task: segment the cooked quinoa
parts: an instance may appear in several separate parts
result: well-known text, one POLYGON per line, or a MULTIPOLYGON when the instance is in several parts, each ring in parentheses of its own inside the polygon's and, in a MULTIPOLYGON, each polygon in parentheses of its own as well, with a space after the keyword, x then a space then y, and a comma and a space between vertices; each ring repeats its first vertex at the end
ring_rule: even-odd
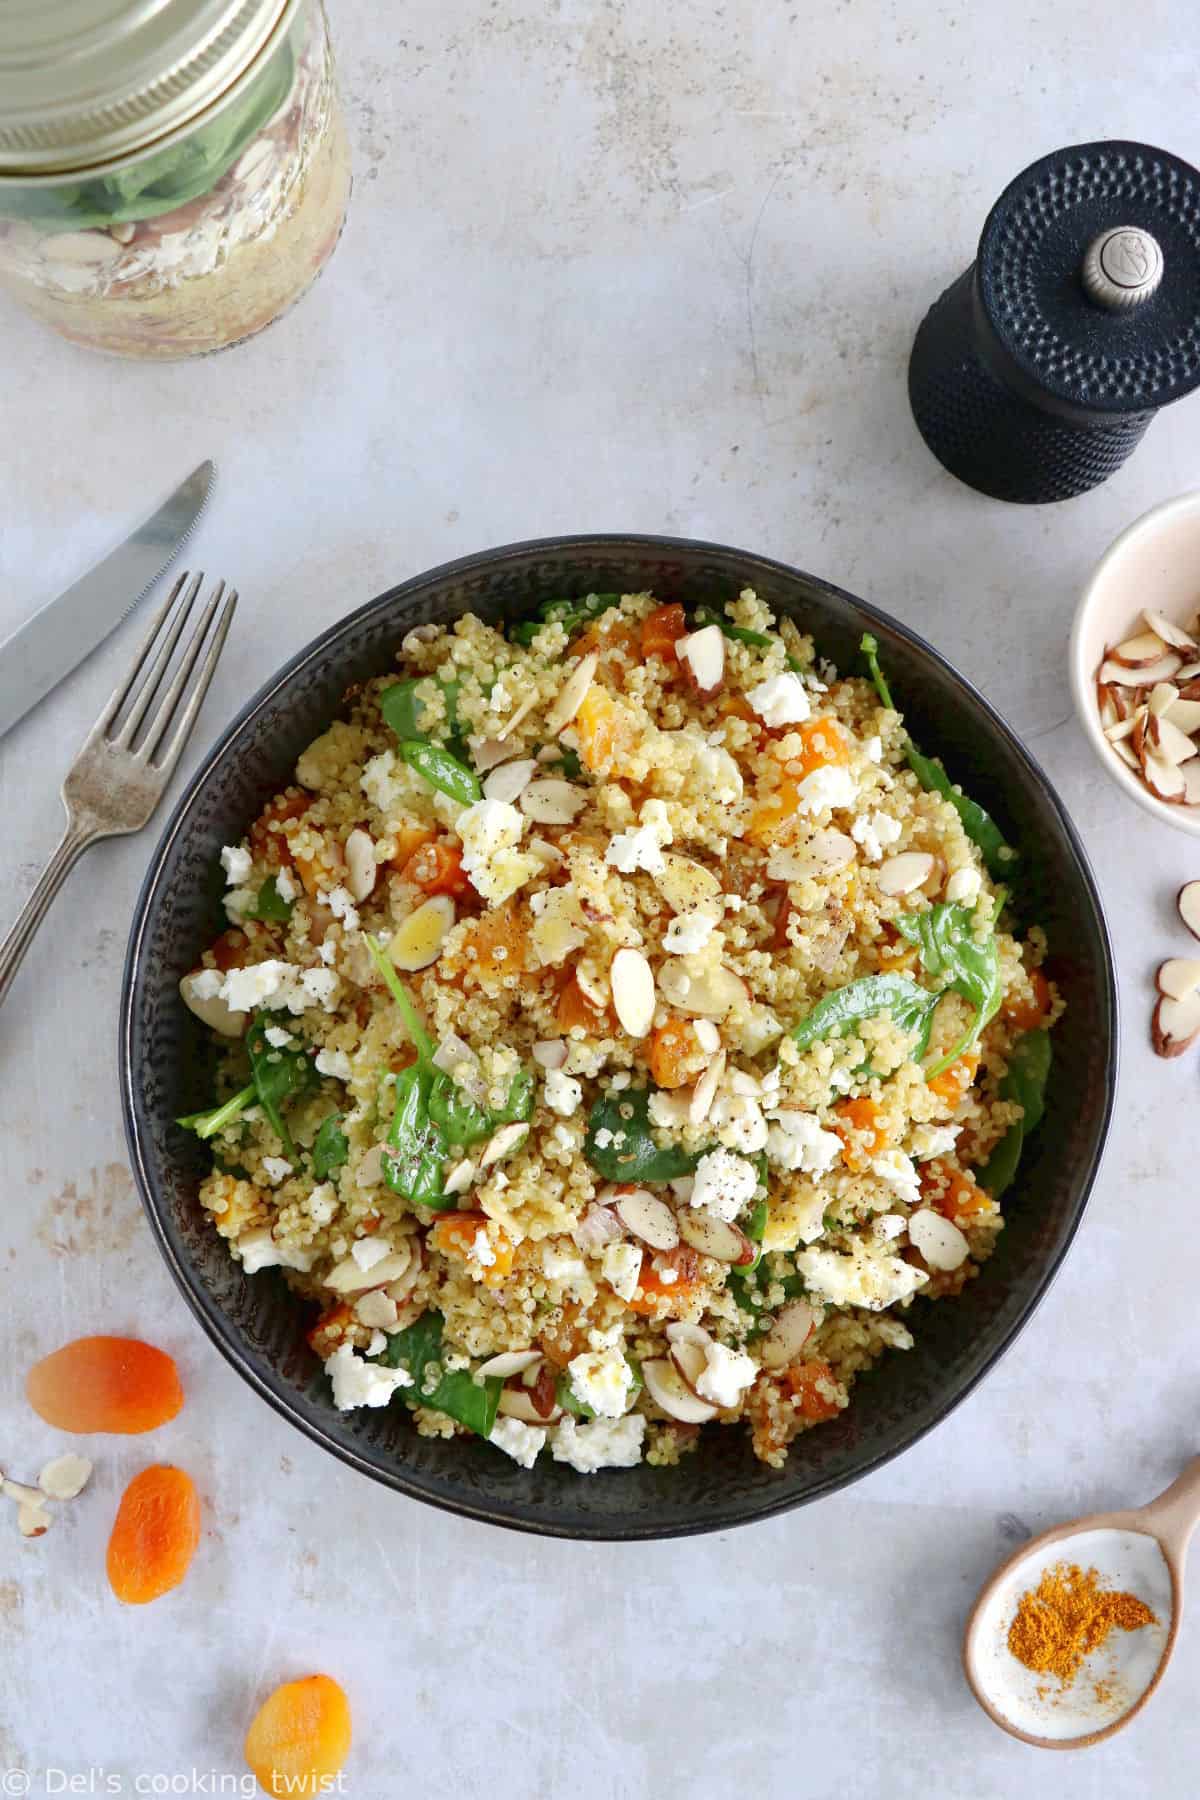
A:
POLYGON ((840 675, 748 589, 721 610, 696 616, 645 593, 548 604, 508 634, 472 616, 407 634, 394 672, 350 692, 342 716, 299 757, 294 780, 223 854, 229 924, 181 988, 219 1043, 217 1107, 185 1121, 212 1145, 201 1202, 247 1274, 275 1266, 314 1315, 309 1340, 328 1371, 336 1407, 407 1405, 423 1435, 477 1432, 527 1467, 543 1452, 579 1471, 678 1461, 706 1424, 748 1428, 755 1456, 779 1468, 794 1437, 846 1409, 854 1379, 886 1350, 910 1348, 922 1301, 957 1296, 994 1248, 1024 1132, 1037 1123, 1058 996, 1043 972, 1044 936, 1005 910, 1004 847, 992 823, 913 750, 884 682, 840 675))

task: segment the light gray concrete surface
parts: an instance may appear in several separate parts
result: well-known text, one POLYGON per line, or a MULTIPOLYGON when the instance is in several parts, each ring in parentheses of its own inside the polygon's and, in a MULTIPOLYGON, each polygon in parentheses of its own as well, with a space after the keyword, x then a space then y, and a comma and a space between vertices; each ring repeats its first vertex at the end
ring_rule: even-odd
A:
MULTIPOLYGON (((1188 840, 1146 819, 1105 780, 1070 717, 1063 649, 1074 595, 1104 545, 1144 507, 1197 481, 1200 397, 1162 416, 1127 469, 1093 495, 1047 511, 1004 508, 954 485, 917 441, 904 401, 905 356, 921 312, 968 260, 988 205, 1014 173, 1042 151, 1105 134, 1143 138, 1200 161, 1193 88, 1194 14, 1187 0, 1148 0, 1136 12, 1091 0, 764 5, 755 0, 408 0, 401 8, 344 0, 335 20, 358 178, 341 251, 310 298, 261 339, 211 362, 143 368, 89 358, 6 309, 0 331, 0 628, 7 630, 117 539, 169 481, 211 453, 222 478, 193 560, 237 582, 245 599, 188 765, 261 681, 331 618, 412 571, 489 544, 558 531, 630 527, 724 539, 795 561, 869 597, 925 632, 990 694, 1043 760, 1084 834, 1110 909, 1126 1002, 1120 1106, 1102 1179, 1067 1267, 1024 1337, 969 1402, 907 1456, 847 1493, 776 1522, 713 1539, 626 1548, 544 1543, 449 1519, 392 1496, 327 1459, 249 1394, 192 1322, 152 1247, 131 1188, 115 1097, 113 1035, 125 930, 152 836, 96 850, 57 905, 0 1020, 5 1174, 0 1464, 27 1475, 62 1444, 23 1404, 22 1375, 34 1356, 85 1330, 131 1331, 172 1350, 188 1387, 185 1411, 151 1440, 96 1440, 94 1485, 44 1540, 28 1544, 0 1517, 0 1762, 30 1772, 35 1794, 93 1770, 87 1792, 209 1792, 198 1781, 236 1772, 252 1707, 275 1681, 320 1667, 349 1690, 356 1728, 347 1792, 520 1799, 869 1793, 1090 1800, 1196 1792, 1200 1628, 1142 1721, 1107 1747, 1055 1760, 1006 1740, 973 1705, 957 1668, 957 1640, 970 1596, 1017 1530, 1153 1493, 1197 1446, 1196 1061, 1155 1062, 1146 1037, 1154 961, 1184 950, 1170 897, 1200 866, 1188 840), (137 1467, 174 1458, 199 1480, 207 1519, 187 1586, 154 1608, 122 1611, 105 1588, 102 1556, 117 1494, 137 1467)), ((131 626, 0 745, 0 917, 14 914, 57 836, 59 776, 131 648, 131 626)))

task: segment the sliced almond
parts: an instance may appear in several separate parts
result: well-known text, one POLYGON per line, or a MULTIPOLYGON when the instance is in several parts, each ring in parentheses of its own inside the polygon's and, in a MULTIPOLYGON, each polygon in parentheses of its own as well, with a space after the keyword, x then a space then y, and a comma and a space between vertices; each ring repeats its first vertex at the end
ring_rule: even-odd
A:
POLYGON ((564 825, 572 823, 587 802, 587 794, 583 789, 561 778, 543 778, 529 782, 520 796, 520 809, 533 823, 551 825, 564 825))
POLYGON ((51 1516, 42 1504, 21 1504, 18 1508, 18 1528, 22 1536, 28 1538, 37 1538, 46 1533, 51 1523, 51 1516))
POLYGON ((534 1061, 542 1068, 548 1070, 561 1069, 566 1063, 568 1053, 567 1046, 564 1039, 539 1040, 533 1044, 531 1053, 534 1061))
POLYGON ((922 851, 907 851, 885 861, 877 872, 877 883, 881 891, 890 896, 902 896, 921 888, 934 872, 935 860, 930 853, 922 851))
POLYGON ((457 1196, 469 1191, 476 1172, 475 1163, 470 1158, 464 1158, 453 1165, 444 1178, 443 1185, 444 1194, 457 1196))
POLYGON ((577 665, 567 679, 547 715, 546 724, 551 735, 557 736, 575 717, 593 680, 598 664, 598 653, 590 652, 577 665))
POLYGON ((1162 716, 1182 732, 1190 736, 1200 730, 1200 701, 1185 699, 1180 696, 1177 690, 1172 689, 1172 700, 1162 716))
POLYGON ((556 1403, 546 1415, 538 1411, 528 1390, 523 1387, 506 1387, 500 1393, 497 1409, 500 1413, 517 1419, 527 1424, 548 1426, 558 1422, 563 1415, 562 1410, 556 1403))
POLYGON ((723 683, 726 657, 724 636, 718 626, 710 625, 678 640, 676 647, 677 656, 701 694, 709 694, 717 691, 723 683))
POLYGON ((1182 1001, 1187 999, 1200 988, 1200 960, 1176 958, 1162 962, 1156 973, 1156 986, 1160 994, 1170 999, 1182 1001))
POLYGON ((0 1493, 20 1506, 39 1507, 44 1504, 44 1496, 40 1489, 13 1480, 3 1476, 0 1480, 0 1493))
POLYGON ((725 1070, 727 1058, 724 1048, 718 1050, 695 1084, 688 1108, 688 1122, 692 1125, 700 1125, 707 1119, 725 1070))
POLYGON ((737 1226, 702 1208, 686 1207, 678 1215, 679 1233, 684 1242, 701 1253, 723 1263, 744 1266, 753 1262, 756 1253, 753 1244, 737 1226))
POLYGON ((783 1369, 793 1362, 815 1329, 817 1319, 813 1307, 805 1300, 796 1300, 783 1307, 761 1343, 761 1359, 765 1367, 772 1370, 783 1369))
POLYGON ((1185 883, 1178 892, 1177 905, 1182 922, 1193 936, 1200 939, 1200 880, 1185 883))
POLYGON ((1151 715, 1150 736, 1156 753, 1177 767, 1197 755, 1197 747, 1188 736, 1166 717, 1151 715))
POLYGON ((1099 679, 1118 687, 1151 687, 1158 682, 1172 680, 1182 665, 1182 659, 1178 652, 1170 651, 1151 664, 1138 668, 1132 668, 1111 660, 1102 665, 1099 679))
POLYGON ((699 1016, 694 1022, 692 1028, 698 1044, 707 1055, 714 1055, 721 1047, 721 1039, 719 1029, 713 1021, 699 1016))
POLYGON ((420 1238, 409 1239, 411 1250, 410 1262, 406 1272, 399 1278, 390 1282, 385 1289, 386 1294, 401 1310, 401 1316, 398 1321, 398 1328, 404 1328, 414 1321, 403 1317, 403 1309, 420 1277, 424 1266, 425 1258, 420 1238))
POLYGON ((1148 629, 1148 634, 1155 636, 1169 647, 1186 650, 1196 651, 1198 647, 1195 638, 1190 635, 1188 631, 1167 618, 1160 610, 1147 608, 1143 613, 1143 618, 1148 629))
POLYGON ((640 1040, 648 1034, 653 1023, 656 1000, 654 974, 648 961, 641 951, 623 946, 613 957, 610 972, 613 1005, 621 1026, 630 1037, 640 1040))
POLYGON ((931 1209, 921 1209, 911 1215, 908 1226, 910 1242, 919 1253, 929 1268, 941 1271, 951 1271, 960 1267, 969 1254, 969 1245, 965 1236, 953 1222, 931 1209))
POLYGON ((1147 704, 1149 714, 1157 717, 1165 714, 1178 697, 1178 690, 1173 682, 1161 682, 1154 685, 1149 695, 1147 704))
POLYGON ((486 799, 495 800, 511 804, 515 803, 533 779, 537 764, 530 757, 501 763, 490 772, 483 784, 483 794, 486 799))
POLYGON ((478 1164, 480 1171, 513 1154, 528 1135, 529 1128, 527 1124, 519 1122, 511 1122, 500 1127, 487 1142, 479 1156, 478 1164))
POLYGON ((749 1004, 749 991, 744 981, 722 965, 705 966, 695 970, 690 957, 669 958, 660 970, 659 987, 668 1004, 685 1014, 721 1020, 732 1011, 749 1004))
POLYGON ((1141 775, 1141 766, 1140 759, 1134 754, 1128 742, 1120 741, 1114 741, 1112 747, 1125 763, 1141 775))
POLYGON ((657 887, 674 913, 683 917, 721 898, 722 890, 720 880, 707 869, 690 858, 674 852, 665 852, 663 860, 663 870, 653 878, 657 887))
POLYGON ((1185 779, 1179 767, 1165 758, 1150 751, 1144 751, 1142 758, 1142 769, 1147 786, 1156 797, 1166 802, 1174 802, 1182 799, 1185 791, 1185 779))
POLYGON ((644 1189, 636 1188, 632 1192, 619 1194, 613 1201, 613 1211, 630 1232, 656 1251, 667 1251, 675 1249, 681 1239, 675 1215, 667 1203, 644 1189))
POLYGON ((521 1350, 498 1353, 480 1365, 474 1372, 475 1379, 480 1381, 492 1378, 508 1379, 525 1371, 543 1360, 542 1352, 535 1347, 521 1350))
POLYGON ((677 1339, 671 1345, 670 1358, 677 1372, 691 1392, 703 1403, 703 1396, 699 1394, 697 1384, 707 1367, 706 1348, 698 1342, 688 1339, 677 1339))
POLYGON ((397 969, 404 972, 417 972, 432 965, 440 955, 445 938, 455 922, 454 901, 447 895, 436 895, 417 907, 394 932, 387 946, 388 956, 397 969))
POLYGON ((647 1392, 658 1407, 670 1417, 684 1423, 701 1424, 709 1422, 717 1416, 717 1409, 706 1402, 700 1400, 687 1386, 674 1362, 667 1358, 649 1360, 643 1363, 642 1372, 647 1392))
POLYGON ((38 1486, 42 1493, 51 1498, 62 1501, 74 1498, 84 1489, 94 1469, 91 1461, 74 1453, 66 1453, 46 1463, 39 1474, 38 1486))
POLYGON ((1139 720, 1136 714, 1119 720, 1105 728, 1105 735, 1111 743, 1115 744, 1121 742, 1132 735, 1139 725, 1139 720))
POLYGON ((1122 720, 1114 697, 1115 690, 1106 684, 1097 683, 1097 694, 1101 725, 1107 734, 1113 726, 1122 720))
POLYGON ((713 1341, 711 1335, 704 1327, 689 1321, 670 1321, 665 1328, 665 1335, 672 1346, 682 1343, 691 1343, 706 1351, 713 1341))
POLYGON ((363 828, 354 828, 346 839, 344 855, 347 871, 347 883, 353 899, 357 902, 366 901, 376 885, 378 869, 375 853, 375 842, 363 828))
POLYGON ((1200 1035, 1200 993, 1193 993, 1184 1000, 1174 1000, 1164 996, 1157 1001, 1152 1020, 1152 1042, 1157 1055, 1166 1058, 1174 1058, 1186 1052, 1200 1035))
POLYGON ((1108 652, 1108 660, 1127 668, 1140 670, 1153 665, 1162 658, 1167 647, 1167 641, 1151 630, 1136 635, 1126 640, 1108 652))
POLYGON ((196 970, 186 975, 179 984, 180 995, 187 1009, 209 1028, 226 1037, 240 1038, 248 1028, 251 1016, 248 1012, 233 1010, 217 995, 201 998, 196 995, 194 985, 199 976, 208 972, 196 970))
POLYGON ((1180 684, 1190 683, 1200 677, 1200 661, 1193 661, 1185 664, 1178 670, 1175 679, 1180 684))
POLYGON ((324 1286, 342 1294, 363 1293, 371 1289, 384 1287, 404 1277, 411 1265, 412 1251, 406 1246, 388 1253, 365 1270, 351 1256, 336 1264, 324 1280, 324 1286))
POLYGON ((575 971, 575 978, 586 999, 599 1010, 607 1008, 611 994, 611 986, 606 984, 602 979, 598 979, 592 968, 586 962, 578 964, 575 971))
POLYGON ((382 1288, 368 1290, 358 1298, 354 1306, 354 1315, 358 1322, 371 1330, 380 1330, 393 1333, 398 1327, 398 1309, 396 1301, 382 1288))
POLYGON ((479 774, 485 774, 512 758, 512 747, 501 738, 477 741, 473 739, 469 740, 470 753, 473 766, 479 774))

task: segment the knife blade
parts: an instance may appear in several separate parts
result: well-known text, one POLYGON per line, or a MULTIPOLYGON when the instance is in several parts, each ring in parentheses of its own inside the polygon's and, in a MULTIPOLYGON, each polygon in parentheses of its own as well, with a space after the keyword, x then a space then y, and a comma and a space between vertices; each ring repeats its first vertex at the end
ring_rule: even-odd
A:
POLYGON ((156 583, 184 544, 204 509, 215 475, 214 463, 208 459, 196 468, 172 494, 124 543, 63 592, 46 604, 0 644, 0 738, 97 648, 156 583))

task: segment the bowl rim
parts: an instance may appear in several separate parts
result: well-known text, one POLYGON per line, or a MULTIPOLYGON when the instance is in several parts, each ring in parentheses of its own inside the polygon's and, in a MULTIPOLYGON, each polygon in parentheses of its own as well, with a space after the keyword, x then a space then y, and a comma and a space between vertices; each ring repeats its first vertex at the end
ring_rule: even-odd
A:
POLYGON ((914 1446, 962 1404, 1013 1345, 1049 1292, 1075 1239, 1101 1167, 1111 1128, 1119 1069, 1119 1001, 1111 936, 1100 892, 1086 850, 1054 786, 1022 741, 976 686, 913 629, 845 589, 780 560, 713 541, 655 534, 613 532, 566 534, 511 542, 436 565, 382 592, 332 622, 261 685, 219 735, 184 788, 153 851, 135 903, 119 1001, 118 1078, 124 1127, 135 1181, 157 1247, 189 1307, 211 1341, 247 1384, 291 1425, 343 1463, 396 1492, 454 1515, 537 1535, 585 1542, 644 1541, 696 1535, 763 1521, 824 1498, 872 1474, 914 1446), (1094 911, 1102 948, 1103 1007, 1111 1023, 1105 1057, 1102 1101, 1091 1155, 1078 1177, 1078 1197, 1063 1239, 1020 1311, 978 1367, 898 1444, 880 1449, 853 1469, 825 1475, 803 1494, 764 1495, 760 1505, 716 1505, 708 1518, 664 1525, 640 1520, 563 1522, 535 1511, 526 1501, 486 1504, 472 1494, 431 1494, 409 1479, 403 1468, 389 1468, 330 1435, 257 1372, 234 1327, 195 1276, 185 1256, 177 1255, 161 1215, 139 1117, 134 1073, 135 997, 152 906, 167 855, 209 777, 259 712, 308 664, 320 658, 334 639, 354 622, 449 579, 534 555, 584 549, 608 556, 621 549, 665 555, 701 551, 736 559, 752 586, 756 569, 787 578, 849 603, 866 621, 880 626, 938 664, 969 694, 1048 799, 1075 860, 1094 911))
POLYGON ((1090 746, 1111 780, 1150 816, 1189 836, 1200 837, 1200 808, 1191 817, 1188 810, 1155 797, 1112 750, 1104 736, 1095 699, 1095 652, 1086 644, 1099 586, 1137 540, 1174 514, 1200 513, 1200 488, 1195 488, 1161 501, 1130 522, 1108 546, 1090 573, 1077 601, 1069 642, 1069 676, 1075 710, 1090 746))

